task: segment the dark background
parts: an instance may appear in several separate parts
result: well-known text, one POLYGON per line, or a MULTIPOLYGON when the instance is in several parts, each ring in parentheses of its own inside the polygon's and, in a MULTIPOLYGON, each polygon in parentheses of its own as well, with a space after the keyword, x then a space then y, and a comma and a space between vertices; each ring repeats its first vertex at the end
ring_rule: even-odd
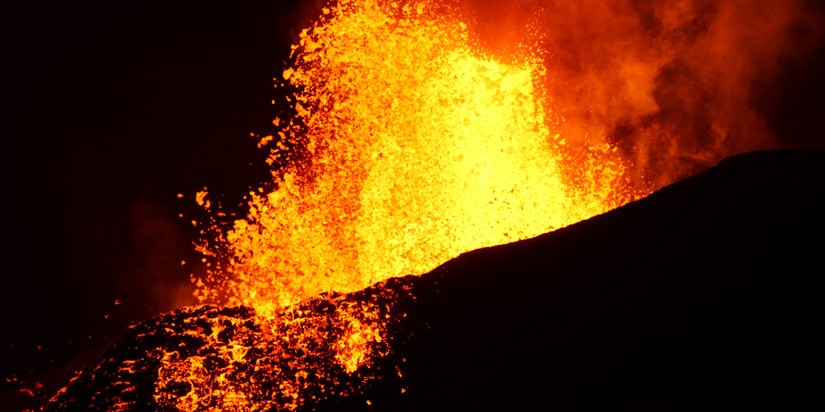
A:
POLYGON ((308 21, 314 5, 295 1, 217 2, 151 2, 32 2, 3 6, 3 144, 2 199, 4 228, 2 282, 0 289, 0 394, 0 410, 9 398, 41 398, 64 384, 71 372, 98 355, 129 324, 194 301, 188 274, 199 270, 193 244, 197 234, 189 222, 198 216, 193 193, 205 187, 228 204, 239 204, 246 191, 266 179, 269 173, 252 134, 273 133, 275 85, 296 34, 308 21))
MULTIPOLYGON (((229 207, 240 204, 247 190, 268 178, 264 155, 250 134, 272 134, 274 77, 279 76, 296 35, 316 14, 319 2, 278 1, 234 2, 200 1, 191 6, 155 0, 129 3, 93 1, 10 4, 3 10, 3 150, 2 193, 4 242, 0 307, 2 330, 0 349, 0 405, 26 406, 52 394, 77 368, 98 356, 129 324, 192 302, 189 274, 199 269, 192 244, 198 234, 189 222, 197 213, 193 193, 206 187, 229 207)), ((787 145, 823 147, 825 104, 825 58, 821 47, 801 60, 785 63, 781 79, 760 86, 760 107, 777 136, 789 136, 787 145)))

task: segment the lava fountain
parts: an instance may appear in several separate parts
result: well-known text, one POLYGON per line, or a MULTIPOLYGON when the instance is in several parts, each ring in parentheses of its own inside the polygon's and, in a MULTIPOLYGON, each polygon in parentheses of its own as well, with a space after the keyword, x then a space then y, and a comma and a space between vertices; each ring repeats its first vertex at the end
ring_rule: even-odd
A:
POLYGON ((61 391, 53 400, 56 410, 76 410, 78 405, 102 405, 105 410, 291 410, 359 393, 358 383, 394 374, 373 361, 392 352, 390 343, 404 339, 391 333, 412 293, 408 282, 467 251, 533 237, 597 215, 641 197, 693 164, 703 165, 722 154, 759 146, 767 134, 742 85, 756 84, 751 64, 783 54, 762 46, 732 69, 726 56, 761 35, 780 33, 790 26, 782 18, 769 31, 734 12, 744 5, 705 7, 696 3, 668 6, 657 21, 653 3, 622 5, 649 17, 642 31, 658 41, 627 41, 640 21, 635 18, 609 19, 618 29, 600 31, 605 22, 590 11, 618 12, 622 7, 575 2, 547 4, 577 13, 559 13, 549 21, 580 41, 541 39, 548 24, 517 38, 529 39, 516 48, 484 47, 477 31, 450 0, 330 0, 314 24, 302 31, 292 49, 290 63, 276 81, 290 110, 273 121, 278 133, 258 138, 259 147, 268 151, 272 180, 249 192, 245 217, 234 221, 206 189, 195 196, 209 218, 194 223, 202 235, 196 246, 208 269, 192 277, 201 306, 183 309, 131 327, 120 346, 61 391), (593 44, 547 60, 542 45, 561 46, 593 44), (107 381, 107 394, 83 392, 94 379, 107 381), (731 31, 719 30, 709 19, 714 16, 720 23, 746 21, 731 31), (706 62, 720 62, 726 70, 703 69, 706 62), (627 146, 641 142, 637 149, 620 151, 611 141, 627 146), (590 23, 578 31, 579 20, 563 21, 576 15, 590 23), (580 67, 589 60, 598 61, 597 71, 580 67), (658 183, 643 182, 651 175, 658 183))
POLYGON ((357 300, 345 295, 397 277, 423 274, 466 251, 533 237, 607 211, 639 196, 627 181, 620 154, 611 145, 572 145, 558 130, 551 99, 540 86, 547 71, 529 44, 504 57, 485 53, 449 5, 436 1, 400 2, 377 0, 341 0, 329 4, 315 23, 302 32, 278 86, 286 91, 292 115, 274 119, 278 134, 259 138, 259 147, 268 149, 273 182, 249 193, 247 216, 224 225, 227 214, 205 189, 195 199, 213 218, 199 223, 203 236, 197 246, 209 268, 203 276, 193 276, 198 300, 224 309, 188 309, 129 330, 132 340, 163 343, 163 348, 134 356, 134 347, 118 348, 141 360, 121 365, 98 364, 96 371, 119 385, 111 403, 121 409, 151 405, 181 410, 226 409, 233 410, 294 409, 330 396, 344 396, 358 389, 344 384, 355 375, 369 381, 371 361, 390 352, 388 330, 397 313, 394 303, 411 298, 395 289, 372 295, 375 299, 357 300), (137 400, 136 381, 156 379, 151 400, 137 400))
MULTIPOLYGON (((198 247, 212 263, 208 275, 196 279, 199 300, 249 305, 264 315, 326 291, 351 292, 394 276, 424 273, 462 252, 532 237, 612 209, 635 197, 623 177, 624 168, 616 151, 608 145, 571 148, 553 126, 560 121, 547 108, 553 104, 539 86, 546 70, 527 46, 504 59, 483 53, 475 44, 465 24, 452 15, 448 6, 436 1, 396 2, 373 0, 342 0, 326 6, 318 22, 300 34, 300 41, 292 47, 292 65, 284 71, 281 86, 296 90, 289 98, 296 115, 274 121, 280 133, 260 139, 260 146, 272 146, 269 161, 274 167, 272 188, 249 193, 249 214, 224 231, 217 225, 207 232, 218 240, 205 239, 198 247)), ((214 207, 203 191, 198 202, 208 209, 214 207)))

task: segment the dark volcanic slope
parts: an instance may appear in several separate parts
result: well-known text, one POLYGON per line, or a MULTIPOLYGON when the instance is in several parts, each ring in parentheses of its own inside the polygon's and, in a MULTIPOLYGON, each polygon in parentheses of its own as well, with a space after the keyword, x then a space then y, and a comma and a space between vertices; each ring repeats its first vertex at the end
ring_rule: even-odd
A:
POLYGON ((533 410, 530 405, 561 411, 650 411, 745 410, 754 407, 776 410, 816 410, 822 407, 818 360, 823 344, 816 331, 822 323, 825 264, 825 152, 783 151, 750 153, 729 158, 708 171, 668 187, 644 199, 595 218, 534 239, 465 254, 427 275, 415 318, 429 323, 431 327, 399 351, 407 358, 407 398, 387 410, 463 410, 498 407, 502 410, 533 410))
MULTIPOLYGON (((290 354, 290 347, 270 348, 248 308, 187 308, 132 328, 98 365, 92 365, 51 404, 49 410, 104 410, 118 404, 133 410, 160 409, 158 404, 192 388, 170 384, 161 398, 152 397, 158 365, 150 356, 154 349, 180 346, 183 330, 209 329, 216 318, 233 319, 233 332, 259 349, 245 356, 246 363, 266 364, 283 373, 296 356, 311 356, 333 372, 315 374, 299 410, 454 411, 458 410, 669 411, 772 409, 777 410, 822 410, 819 361, 823 341, 815 333, 821 324, 825 245, 825 153, 816 151, 769 151, 735 156, 696 176, 667 187, 642 200, 597 217, 533 239, 467 253, 422 276, 398 278, 349 295, 311 301, 302 305, 316 315, 335 312, 333 306, 372 302, 391 315, 391 354, 352 376, 335 369, 326 352, 290 354), (139 365, 129 369, 134 375, 124 376, 123 364, 139 365), (114 381, 131 388, 125 393, 113 386, 114 381), (396 293, 401 299, 385 301, 396 293)), ((256 395, 277 403, 278 378, 290 375, 254 372, 226 379, 248 379, 251 375, 269 391, 256 395)), ((221 343, 189 336, 186 347, 174 356, 206 355, 221 343)))

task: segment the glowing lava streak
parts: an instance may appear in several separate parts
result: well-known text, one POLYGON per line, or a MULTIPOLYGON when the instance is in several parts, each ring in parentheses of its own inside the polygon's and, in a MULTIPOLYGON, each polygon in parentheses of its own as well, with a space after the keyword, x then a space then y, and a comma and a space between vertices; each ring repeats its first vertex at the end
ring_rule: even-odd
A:
POLYGON ((323 9, 323 15, 313 27, 303 31, 292 53, 293 65, 284 71, 283 78, 298 90, 290 99, 297 115, 288 120, 276 119, 282 133, 261 139, 261 145, 274 144, 269 161, 284 166, 273 173, 277 187, 269 193, 251 193, 249 215, 220 237, 219 245, 204 244, 202 251, 224 257, 209 277, 200 282, 199 298, 253 306, 262 315, 327 291, 347 292, 361 289, 384 279, 407 274, 422 274, 465 251, 535 236, 609 210, 621 203, 622 168, 612 148, 569 148, 552 129, 538 85, 545 72, 539 60, 526 56, 508 64, 477 51, 465 24, 451 16, 443 5, 428 1, 401 3, 372 0, 342 0, 323 9))

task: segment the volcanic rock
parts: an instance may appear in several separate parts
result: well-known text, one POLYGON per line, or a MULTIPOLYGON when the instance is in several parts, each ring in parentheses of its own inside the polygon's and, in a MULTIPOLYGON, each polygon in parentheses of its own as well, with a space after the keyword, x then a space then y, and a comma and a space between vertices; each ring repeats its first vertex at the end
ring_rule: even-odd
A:
POLYGON ((784 150, 747 153, 727 158, 714 167, 605 214, 535 238, 466 253, 423 275, 394 278, 352 294, 329 294, 286 309, 274 325, 257 318, 252 308, 187 307, 131 327, 97 364, 89 365, 51 401, 45 410, 170 410, 183 398, 197 396, 203 411, 228 407, 226 388, 240 388, 261 409, 307 410, 450 411, 460 410, 667 411, 772 409, 777 410, 823 409, 816 361, 823 346, 816 330, 821 322, 825 248, 825 153, 820 151, 784 150), (341 308, 360 305, 374 309, 387 331, 387 339, 369 341, 375 357, 353 372, 343 369, 328 345, 341 337, 349 323, 340 320, 341 308), (314 328, 310 338, 297 343, 283 340, 298 328, 314 328), (199 382, 179 373, 194 370, 201 374, 199 382), (294 398, 284 387, 298 388, 294 398), (169 363, 191 368, 168 368, 169 363))

